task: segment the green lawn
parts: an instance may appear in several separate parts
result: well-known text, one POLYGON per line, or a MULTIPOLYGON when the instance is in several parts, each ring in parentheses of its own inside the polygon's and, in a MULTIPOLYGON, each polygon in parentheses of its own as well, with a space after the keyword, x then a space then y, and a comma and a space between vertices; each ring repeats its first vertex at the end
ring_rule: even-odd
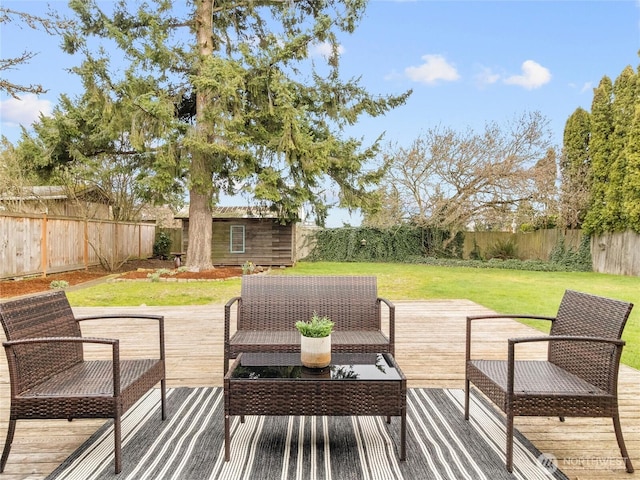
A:
MULTIPOLYGON (((377 275, 379 295, 392 300, 435 299, 468 299, 501 313, 526 313, 544 315, 554 315, 565 289, 571 289, 632 302, 637 305, 628 322, 623 337, 627 342, 623 355, 623 363, 640 369, 640 277, 631 277, 579 272, 536 272, 494 269, 480 269, 401 264, 308 262, 300 262, 293 268, 273 270, 272 274, 295 275, 377 275)), ((108 283, 67 293, 73 306, 113 306, 156 305, 161 306, 218 303, 224 303, 240 292, 240 279, 226 281, 177 283, 159 282, 126 282, 108 283)), ((533 323, 535 327, 542 329, 544 325, 533 323)))

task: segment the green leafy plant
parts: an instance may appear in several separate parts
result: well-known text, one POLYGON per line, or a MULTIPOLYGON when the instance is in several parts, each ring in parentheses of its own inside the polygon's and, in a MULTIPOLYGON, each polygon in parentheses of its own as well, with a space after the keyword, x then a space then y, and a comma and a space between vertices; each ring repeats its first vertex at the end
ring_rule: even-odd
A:
POLYGON ((153 253, 155 257, 162 259, 166 259, 170 256, 171 242, 171 238, 165 232, 161 232, 157 234, 153 247, 153 253))
POLYGON ((560 239, 552 251, 550 257, 550 262, 566 268, 567 270, 584 271, 592 271, 592 262, 590 250, 590 236, 584 236, 578 248, 567 247, 563 238, 560 239))
POLYGON ((518 257, 517 244, 515 239, 511 238, 507 240, 497 240, 494 245, 489 248, 487 252, 487 257, 490 259, 500 259, 504 260, 509 259, 517 259, 518 257))
POLYGON ((313 261, 368 262, 403 262, 418 256, 436 256, 450 258, 462 258, 462 252, 464 241, 464 235, 460 232, 450 239, 450 232, 441 230, 435 227, 420 227, 409 225, 403 225, 393 228, 380 229, 371 227, 347 227, 321 230, 314 234, 313 241, 315 246, 306 260, 313 261))
POLYGON ((315 312, 309 321, 300 321, 296 322, 295 326, 301 334, 303 336, 316 338, 327 337, 333 332, 334 323, 326 316, 320 316, 315 312))
POLYGON ((473 248, 471 251, 469 255, 469 259, 474 260, 478 260, 482 261, 484 259, 483 258, 480 247, 477 242, 475 238, 474 239, 473 244, 473 248))
POLYGON ((147 278, 148 278, 153 282, 159 282, 161 274, 157 271, 152 273, 147 274, 147 278))
POLYGON ((254 272, 256 267, 253 263, 249 261, 245 261, 243 265, 242 266, 242 271, 243 275, 245 275, 250 274, 254 272))
POLYGON ((64 289, 68 287, 69 285, 68 281, 62 280, 55 280, 50 283, 49 288, 52 289, 64 289))

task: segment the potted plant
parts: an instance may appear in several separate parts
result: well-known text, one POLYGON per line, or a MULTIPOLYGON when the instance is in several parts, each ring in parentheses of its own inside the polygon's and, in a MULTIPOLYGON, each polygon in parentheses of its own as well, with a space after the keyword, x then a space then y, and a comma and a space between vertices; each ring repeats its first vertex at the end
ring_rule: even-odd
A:
POLYGON ((315 312, 309 321, 298 321, 295 325, 301 335, 301 360, 303 365, 309 368, 323 368, 327 366, 331 363, 331 334, 333 330, 334 324, 327 316, 320 316, 315 312))

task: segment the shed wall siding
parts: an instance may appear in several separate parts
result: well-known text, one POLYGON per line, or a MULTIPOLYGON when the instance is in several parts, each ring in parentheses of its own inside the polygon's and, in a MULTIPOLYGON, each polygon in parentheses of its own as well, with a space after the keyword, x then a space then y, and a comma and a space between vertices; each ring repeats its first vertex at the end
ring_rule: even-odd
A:
POLYGON ((293 264, 294 229, 292 225, 280 225, 276 220, 270 219, 213 219, 212 261, 216 265, 241 265, 248 261, 258 265, 278 265, 289 266, 293 264), (245 225, 245 253, 230 253, 230 229, 231 225, 245 225))

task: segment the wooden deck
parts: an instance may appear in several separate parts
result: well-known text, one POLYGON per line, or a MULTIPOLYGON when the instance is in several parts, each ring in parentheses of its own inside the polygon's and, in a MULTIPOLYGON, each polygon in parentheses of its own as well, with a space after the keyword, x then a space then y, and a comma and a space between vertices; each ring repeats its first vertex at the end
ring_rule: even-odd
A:
MULTIPOLYGON (((396 302, 396 359, 407 376, 409 387, 463 388, 465 315, 489 313, 488 309, 466 300, 449 301, 418 301, 396 302)), ((166 323, 167 371, 169 386, 222 386, 223 305, 191 306, 190 307, 82 308, 73 309, 79 316, 102 312, 145 312, 165 315, 166 323)), ((514 425, 543 452, 555 455, 562 470, 574 479, 633 479, 640 475, 626 473, 617 446, 611 420, 569 418, 562 424, 557 418, 517 417, 514 425)), ((102 424, 105 420, 84 420, 26 421, 18 421, 12 449, 4 474, 0 475, 0 480, 43 479, 102 424)), ((636 469, 640 469, 640 371, 623 366, 620 373, 620 401, 623 432, 636 469)), ((531 335, 532 329, 511 320, 479 322, 476 334, 478 355, 500 357, 506 355, 506 337, 531 335)), ((110 337, 119 332, 122 355, 137 351, 142 355, 148 348, 147 338, 155 334, 150 323, 148 328, 133 327, 119 320, 106 327, 94 325, 84 331, 85 335, 110 337)), ((5 439, 9 404, 9 389, 5 356, 0 354, 0 443, 5 439)), ((540 344, 522 353, 525 357, 540 355, 540 344)))

